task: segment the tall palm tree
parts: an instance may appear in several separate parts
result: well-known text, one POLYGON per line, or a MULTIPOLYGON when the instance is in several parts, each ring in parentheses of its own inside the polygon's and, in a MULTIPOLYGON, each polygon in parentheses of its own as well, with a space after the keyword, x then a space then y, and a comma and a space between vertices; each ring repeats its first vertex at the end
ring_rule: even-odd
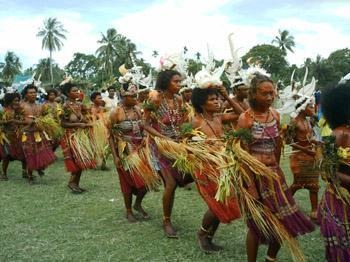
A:
POLYGON ((107 30, 107 34, 106 35, 102 34, 102 39, 97 42, 102 45, 96 50, 97 57, 98 57, 101 63, 102 68, 104 69, 109 77, 112 76, 113 72, 113 64, 117 55, 116 42, 117 44, 118 36, 117 31, 113 28, 111 28, 107 30))
POLYGON ((153 50, 153 51, 152 55, 155 59, 159 54, 157 50, 153 50))
POLYGON ((55 51, 59 51, 63 47, 63 43, 62 40, 67 38, 66 37, 64 33, 68 32, 64 29, 64 28, 61 22, 58 21, 57 18, 49 18, 44 20, 44 24, 37 34, 38 37, 42 37, 42 49, 45 49, 49 51, 50 55, 50 69, 51 83, 53 86, 53 81, 52 60, 52 52, 55 51))
POLYGON ((2 70, 2 74, 3 80, 9 84, 11 84, 16 74, 20 73, 21 71, 22 66, 19 59, 15 54, 14 52, 8 51, 5 56, 5 60, 3 64, 2 70))
POLYGON ((283 30, 283 31, 279 29, 279 31, 278 29, 279 35, 274 38, 272 42, 272 43, 276 43, 277 45, 286 56, 287 50, 293 53, 294 53, 293 49, 295 46, 294 37, 291 35, 290 35, 288 30, 283 30))
POLYGON ((197 52, 195 55, 198 61, 199 61, 201 56, 200 52, 197 52))

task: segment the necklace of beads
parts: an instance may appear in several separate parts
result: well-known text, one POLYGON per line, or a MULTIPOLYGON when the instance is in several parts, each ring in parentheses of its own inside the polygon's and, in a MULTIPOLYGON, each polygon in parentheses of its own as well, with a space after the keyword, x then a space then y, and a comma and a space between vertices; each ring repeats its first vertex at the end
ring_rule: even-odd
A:
POLYGON ((139 119, 137 119, 138 113, 134 105, 131 110, 127 110, 125 106, 124 105, 122 106, 125 116, 125 121, 129 121, 132 127, 132 130, 133 134, 140 135, 142 135, 139 123, 139 119), (132 115, 133 117, 134 118, 128 117, 127 111, 128 112, 131 111, 134 113, 132 115))
POLYGON ((179 135, 178 129, 176 127, 176 123, 181 119, 180 115, 178 111, 178 106, 179 108, 178 102, 175 97, 174 95, 173 97, 174 109, 170 109, 170 107, 168 103, 166 98, 163 92, 163 100, 164 102, 165 100, 166 112, 168 115, 170 123, 170 125, 176 137, 180 136, 179 135))

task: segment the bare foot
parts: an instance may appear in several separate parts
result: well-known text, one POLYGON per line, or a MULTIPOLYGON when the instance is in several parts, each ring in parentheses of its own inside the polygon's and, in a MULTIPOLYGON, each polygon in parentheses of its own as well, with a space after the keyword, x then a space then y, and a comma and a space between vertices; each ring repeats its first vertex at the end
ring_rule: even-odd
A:
POLYGON ((178 238, 176 230, 174 229, 170 221, 163 221, 163 227, 165 235, 169 238, 178 238))
POLYGON ((150 218, 148 214, 143 208, 141 205, 134 205, 133 207, 135 211, 139 212, 142 216, 144 219, 148 219, 150 218))
POLYGON ((133 223, 137 222, 137 220, 133 214, 134 213, 127 213, 126 217, 129 223, 133 223))

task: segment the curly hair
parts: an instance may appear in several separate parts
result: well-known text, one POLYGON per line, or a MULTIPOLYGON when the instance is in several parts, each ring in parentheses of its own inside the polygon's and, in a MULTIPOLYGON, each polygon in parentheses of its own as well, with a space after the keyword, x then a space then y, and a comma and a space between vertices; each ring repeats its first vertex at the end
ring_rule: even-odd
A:
POLYGON ((22 98, 24 98, 26 94, 27 94, 29 89, 35 89, 36 92, 38 92, 38 87, 34 85, 34 83, 30 84, 29 84, 25 86, 21 94, 22 94, 22 98))
POLYGON ((166 91, 168 88, 170 84, 171 80, 173 76, 177 75, 181 77, 181 75, 178 71, 172 70, 165 70, 160 72, 159 72, 156 83, 156 89, 163 91, 166 91))
POLYGON ((55 89, 49 89, 48 91, 47 89, 47 94, 45 98, 47 101, 49 96, 51 94, 54 94, 57 98, 58 94, 58 91, 55 89))
POLYGON ((350 79, 345 83, 339 84, 335 87, 330 87, 326 88, 324 92, 322 92, 321 97, 321 105, 322 111, 326 120, 331 128, 333 129, 340 126, 349 124, 350 116, 350 79))
POLYGON ((62 86, 61 87, 62 93, 66 96, 68 97, 68 95, 70 91, 73 87, 76 87, 76 85, 70 82, 69 82, 67 83, 66 83, 62 86))
POLYGON ((6 93, 4 97, 3 102, 4 106, 7 107, 11 105, 16 98, 21 99, 21 95, 18 93, 6 93))
POLYGON ((94 92, 90 95, 90 100, 93 102, 96 98, 97 96, 101 96, 101 93, 96 91, 94 92))
POLYGON ((214 94, 218 96, 218 92, 217 89, 213 88, 208 88, 204 89, 198 88, 194 88, 192 94, 191 99, 192 105, 197 113, 203 113, 203 109, 202 107, 206 102, 207 101, 209 96, 214 94))
POLYGON ((260 84, 264 82, 269 82, 273 84, 274 84, 272 80, 272 79, 265 75, 258 73, 253 74, 255 75, 253 79, 251 80, 249 88, 248 96, 248 100, 249 104, 253 109, 256 108, 256 101, 254 97, 257 92, 257 88, 258 89, 260 84))

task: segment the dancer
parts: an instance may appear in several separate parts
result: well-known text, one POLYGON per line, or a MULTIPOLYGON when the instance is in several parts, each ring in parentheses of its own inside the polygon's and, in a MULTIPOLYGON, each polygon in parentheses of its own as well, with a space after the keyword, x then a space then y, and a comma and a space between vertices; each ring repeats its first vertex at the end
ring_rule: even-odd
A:
MULTIPOLYGON (((286 184, 284 175, 279 165, 281 149, 281 140, 279 134, 279 116, 277 112, 271 108, 275 95, 275 89, 272 81, 269 77, 258 72, 248 74, 249 88, 249 99, 250 109, 243 113, 238 120, 238 128, 245 128, 250 129, 253 137, 253 142, 248 145, 247 149, 250 154, 274 171, 279 176, 279 181, 273 181, 264 177, 257 179, 252 178, 251 183, 247 185, 249 192, 263 205, 272 213, 284 227, 287 233, 294 237, 310 232, 314 229, 313 225, 299 210, 286 184)), ((248 219, 248 231, 246 244, 247 248, 248 262, 256 261, 258 248, 260 243, 267 242, 268 246, 266 261, 275 261, 281 244, 272 236, 268 238, 259 229, 252 219, 248 219)))
POLYGON ((33 170, 37 170, 41 177, 44 169, 55 161, 55 156, 53 152, 51 143, 50 139, 47 135, 38 124, 38 121, 44 114, 42 105, 36 104, 37 91, 38 89, 35 85, 31 84, 25 87, 22 93, 24 100, 21 105, 23 107, 24 115, 24 120, 27 124, 23 126, 22 141, 22 145, 24 153, 27 169, 28 181, 31 185, 34 180, 33 174, 33 170))
MULTIPOLYGON (((122 100, 119 106, 112 110, 110 116, 110 135, 109 140, 115 165, 119 176, 120 186, 123 195, 126 211, 126 217, 128 221, 132 223, 137 221, 132 210, 132 195, 135 194, 136 198, 133 208, 142 215, 144 219, 150 218, 142 206, 142 201, 147 192, 146 180, 149 184, 149 179, 146 179, 147 175, 150 175, 152 181, 157 181, 157 176, 148 163, 142 150, 145 144, 145 137, 140 109, 137 105, 137 88, 132 82, 126 81, 122 84, 121 94, 122 100), (137 163, 130 163, 130 160, 138 158, 141 161, 137 163)), ((152 182, 150 186, 148 187, 152 187, 152 182)))
POLYGON ((309 190, 311 206, 310 218, 315 220, 317 215, 318 196, 319 186, 319 171, 316 167, 315 158, 315 152, 314 147, 317 143, 314 137, 311 124, 308 118, 313 117, 315 112, 314 109, 314 104, 312 100, 306 98, 296 106, 297 109, 301 107, 306 109, 302 110, 297 110, 301 112, 296 117, 292 119, 291 124, 294 128, 294 133, 293 142, 291 145, 294 150, 290 157, 290 167, 292 171, 294 179, 293 184, 289 187, 293 196, 296 191, 304 188, 309 190))
MULTIPOLYGON (((185 112, 182 110, 183 106, 183 100, 178 94, 180 88, 181 78, 181 74, 175 70, 167 69, 159 73, 156 85, 157 91, 152 91, 150 94, 150 98, 148 103, 153 106, 145 108, 145 130, 153 136, 155 136, 166 139, 171 139, 176 140, 180 139, 180 126, 187 121, 185 112)), ((154 155, 165 186, 163 197, 163 226, 166 236, 170 238, 177 238, 177 233, 172 224, 171 217, 175 194, 176 186, 183 186, 192 181, 191 176, 185 176, 175 170, 172 166, 172 161, 159 154, 156 149, 156 145, 153 145, 154 155)))
MULTIPOLYGON (((204 165, 202 172, 195 172, 195 181, 199 192, 209 207, 202 219, 202 225, 198 233, 198 237, 200 248, 206 252, 219 251, 223 249, 222 247, 217 245, 212 242, 212 239, 220 223, 228 223, 240 217, 240 213, 238 203, 236 197, 230 197, 228 201, 225 203, 218 202, 215 197, 218 187, 217 183, 207 176, 204 165)), ((196 115, 193 119, 192 124, 193 128, 202 132, 206 135, 207 143, 212 143, 214 147, 223 147, 223 123, 228 122, 237 121, 238 116, 234 114, 215 114, 221 111, 218 98, 218 90, 226 100, 230 100, 224 87, 222 86, 218 89, 216 87, 202 88, 194 88, 191 100, 196 112, 196 115)), ((220 172, 217 172, 217 176, 220 176, 220 172)))
POLYGON ((325 171, 323 177, 326 182, 326 190, 320 202, 318 210, 318 220, 320 224, 321 233, 324 237, 325 249, 325 253, 327 261, 350 261, 350 165, 350 79, 343 79, 337 87, 327 89, 322 94, 321 103, 324 116, 330 126, 333 130, 333 139, 325 139, 326 148, 322 166, 325 171))
POLYGON ((19 93, 6 93, 4 97, 4 109, 2 117, 2 130, 3 134, 2 141, 2 145, 3 149, 1 159, 2 157, 2 180, 8 180, 7 172, 9 163, 12 160, 16 160, 21 161, 22 165, 22 174, 23 178, 27 178, 27 173, 24 154, 21 141, 21 127, 27 123, 24 120, 24 114, 23 110, 20 105, 20 99, 21 97, 19 93))
POLYGON ((107 159, 110 152, 108 148, 108 132, 107 128, 108 122, 108 118, 106 114, 106 108, 104 107, 105 103, 100 92, 94 92, 90 95, 90 99, 92 103, 90 110, 93 127, 93 132, 98 140, 95 140, 96 144, 95 146, 98 151, 99 157, 101 160, 100 170, 105 171, 111 170, 107 166, 107 159))
POLYGON ((63 85, 62 88, 63 93, 67 96, 67 100, 63 106, 63 113, 61 116, 61 124, 65 131, 64 135, 61 141, 61 147, 63 152, 66 170, 72 174, 68 183, 68 188, 74 193, 79 194, 87 190, 80 187, 80 179, 83 170, 96 168, 96 162, 93 147, 92 149, 91 137, 89 136, 92 125, 88 121, 87 115, 88 111, 86 107, 79 102, 79 90, 77 86, 69 82, 63 85))

